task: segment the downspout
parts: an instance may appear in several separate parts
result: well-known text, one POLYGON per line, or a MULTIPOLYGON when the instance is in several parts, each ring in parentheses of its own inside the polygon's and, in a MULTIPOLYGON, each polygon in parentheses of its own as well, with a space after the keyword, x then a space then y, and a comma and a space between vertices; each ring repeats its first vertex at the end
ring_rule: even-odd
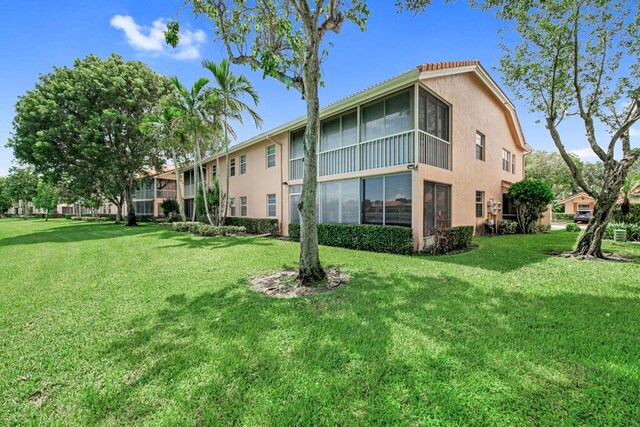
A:
POLYGON ((280 182, 279 186, 280 190, 279 204, 281 216, 281 220, 279 221, 279 225, 281 236, 283 233, 284 212, 283 207, 283 180, 282 171, 284 163, 283 154, 283 144, 271 138, 269 134, 267 134, 266 137, 267 140, 272 142, 279 146, 280 150, 280 158, 281 158, 279 170, 280 182))

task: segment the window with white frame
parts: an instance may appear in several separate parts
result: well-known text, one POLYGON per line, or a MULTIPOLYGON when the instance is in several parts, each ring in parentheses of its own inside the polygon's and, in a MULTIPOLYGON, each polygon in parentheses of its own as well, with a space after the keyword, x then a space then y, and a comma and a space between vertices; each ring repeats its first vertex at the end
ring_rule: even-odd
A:
POLYGON ((302 185, 293 185, 289 187, 289 195, 290 203, 289 201, 290 219, 290 223, 299 223, 299 218, 298 203, 299 205, 302 189, 302 185))
POLYGON ((362 108, 361 122, 362 126, 361 131, 361 141, 368 141, 404 132, 413 129, 413 122, 411 112, 412 95, 410 91, 405 91, 393 95, 362 108))
POLYGON ((245 155, 241 155, 240 158, 240 175, 245 175, 247 171, 247 156, 245 155))
POLYGON ((277 213, 276 200, 276 194, 267 194, 267 216, 270 217, 276 217, 277 213))
POLYGON ((484 216, 484 205, 485 193, 482 191, 476 191, 476 218, 483 218, 484 216))
POLYGON ((507 150, 503 148, 502 155, 502 168, 504 171, 511 172, 511 153, 507 150))
POLYGON ((411 174, 399 174, 362 179, 362 224, 370 224, 411 226, 412 214, 412 199, 411 174))
POLYGON ((276 144, 272 144, 266 147, 266 164, 267 168, 275 167, 276 163, 276 144))
POLYGON ((320 146, 320 152, 328 151, 357 144, 357 111, 352 111, 343 115, 321 122, 320 146))
POLYGON ((304 138, 305 128, 297 131, 290 134, 289 155, 289 159, 296 159, 304 157, 304 138))
POLYGON ((516 156, 514 153, 512 156, 512 164, 511 162, 512 173, 515 174, 516 172, 516 156))
POLYGON ((485 138, 484 134, 483 134, 478 131, 476 131, 476 159, 484 161, 485 159, 485 155, 486 151, 485 146, 485 138))
POLYGON ((420 130, 449 142, 449 106, 439 99, 426 91, 421 89, 419 94, 418 123, 420 130))
POLYGON ((235 176, 236 170, 236 163, 235 158, 231 158, 229 162, 230 170, 230 176, 235 176))
POLYGON ((237 216, 236 203, 236 198, 230 198, 229 201, 230 216, 233 217, 237 216))
POLYGON ((578 204, 578 210, 591 210, 591 207, 589 203, 585 203, 587 204, 578 204))
POLYGON ((317 195, 318 199, 318 221, 321 223, 334 223, 355 224, 359 223, 360 207, 359 179, 350 179, 348 180, 332 181, 319 183, 317 195))
POLYGON ((247 197, 245 196, 241 196, 240 199, 240 209, 241 209, 240 213, 242 217, 246 217, 247 215, 247 197))

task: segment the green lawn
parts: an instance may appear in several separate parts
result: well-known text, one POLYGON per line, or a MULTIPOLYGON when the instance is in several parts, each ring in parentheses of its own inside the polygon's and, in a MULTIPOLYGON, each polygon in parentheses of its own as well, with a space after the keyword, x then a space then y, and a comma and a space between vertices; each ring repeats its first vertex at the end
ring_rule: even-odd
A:
MULTIPOLYGON (((508 236, 477 239, 478 250, 446 257, 397 256, 323 247, 320 254, 325 264, 348 270, 353 276, 348 286, 333 293, 293 300, 271 299, 249 289, 248 277, 297 265, 298 248, 296 243, 261 238, 200 238, 147 224, 133 230, 112 224, 78 223, 65 220, 0 220, 0 425, 51 424, 91 425, 95 424, 184 425, 236 424, 249 425, 489 424, 493 425, 640 424, 640 263, 585 262, 544 255, 547 250, 569 250, 578 235, 561 231, 532 236, 508 236)), ((640 244, 619 244, 607 249, 640 258, 640 244)))

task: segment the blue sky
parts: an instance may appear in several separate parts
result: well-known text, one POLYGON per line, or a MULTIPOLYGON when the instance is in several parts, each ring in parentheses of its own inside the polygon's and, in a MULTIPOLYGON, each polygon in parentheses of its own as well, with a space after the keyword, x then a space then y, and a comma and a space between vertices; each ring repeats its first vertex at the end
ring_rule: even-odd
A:
MULTIPOLYGON (((3 42, 0 76, 0 175, 5 175, 13 160, 12 151, 4 146, 11 133, 14 107, 18 97, 33 88, 39 74, 51 71, 54 66, 71 65, 75 59, 93 53, 104 58, 114 51, 129 60, 140 60, 159 73, 177 76, 189 86, 196 78, 207 75, 200 65, 202 57, 216 61, 222 58, 222 47, 216 42, 209 21, 195 18, 189 9, 178 10, 182 0, 137 1, 133 0, 70 0, 60 1, 22 0, 0 2, 0 16, 4 17, 0 38, 3 42), (188 44, 176 50, 164 46, 159 36, 163 22, 177 16, 183 29, 187 31, 188 44)), ((329 58, 323 66, 325 85, 320 92, 321 106, 423 63, 457 60, 478 59, 500 84, 502 76, 494 69, 501 55, 498 30, 505 25, 490 14, 471 9, 462 1, 450 4, 437 1, 424 15, 397 14, 392 2, 371 2, 371 15, 366 33, 362 33, 352 25, 346 25, 340 35, 331 37, 334 44, 329 58)), ((243 67, 236 67, 235 71, 249 75, 263 100, 257 109, 264 119, 263 129, 269 129, 304 113, 304 103, 295 91, 286 89, 279 83, 243 67)), ((553 145, 543 125, 535 123, 537 118, 501 84, 516 104, 527 140, 536 149, 554 150, 553 145)), ((568 133, 576 136, 564 140, 568 148, 584 154, 588 152, 582 129, 576 126, 568 133)), ((259 132, 251 124, 237 131, 240 142, 259 132)), ((585 160, 594 160, 586 155, 585 160)))

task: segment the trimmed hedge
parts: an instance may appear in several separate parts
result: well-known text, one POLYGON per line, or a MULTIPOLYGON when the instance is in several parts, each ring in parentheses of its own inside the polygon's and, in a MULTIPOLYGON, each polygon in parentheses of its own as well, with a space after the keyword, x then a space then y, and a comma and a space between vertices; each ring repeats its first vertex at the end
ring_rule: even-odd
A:
POLYGON ((202 223, 196 222, 175 222, 172 224, 172 228, 176 231, 181 232, 191 232, 195 230, 197 226, 201 224, 202 223))
POLYGON ((213 226, 197 222, 173 222, 172 227, 175 231, 182 232, 190 232, 196 235, 209 237, 233 235, 237 234, 246 233, 246 228, 238 226, 213 226))
POLYGON ((105 222, 109 220, 108 218, 104 217, 83 217, 73 216, 69 219, 77 221, 94 222, 105 222))
POLYGON ((614 230, 618 229, 622 229, 626 230, 627 234, 627 241, 640 242, 640 224, 624 223, 612 223, 614 222, 608 224, 603 238, 612 240, 614 236, 614 230))
POLYGON ((571 232, 580 232, 581 230, 580 226, 578 224, 572 223, 568 223, 566 226, 566 231, 571 232))
POLYGON ((518 231, 518 225, 516 221, 510 220, 504 220, 504 219, 498 221, 498 228, 497 230, 498 234, 503 235, 512 235, 517 233, 518 231))
MULTIPOLYGON (((352 249, 378 252, 402 254, 408 254, 413 252, 413 232, 411 228, 396 226, 370 225, 364 224, 334 224, 325 223, 317 225, 318 233, 318 241, 321 245, 341 247, 352 249)), ((293 240, 299 241, 300 237, 300 224, 289 224, 289 237, 293 240)))
POLYGON ((573 221, 574 214, 568 213, 552 213, 552 220, 558 222, 573 221))
POLYGON ((614 208, 611 220, 614 222, 619 223, 626 222, 624 223, 639 224, 640 226, 640 203, 634 203, 630 204, 630 210, 628 215, 624 219, 621 211, 621 207, 618 203, 614 208))
POLYGON ((426 249, 429 253, 443 255, 458 250, 466 249, 470 247, 473 236, 474 228, 473 226, 455 226, 457 227, 441 228, 436 229, 434 236, 434 243, 426 249))
POLYGON ((274 218, 259 218, 237 217, 227 217, 225 220, 225 225, 230 226, 244 227, 246 229, 246 233, 260 235, 265 234, 276 235, 280 235, 278 220, 274 218))

